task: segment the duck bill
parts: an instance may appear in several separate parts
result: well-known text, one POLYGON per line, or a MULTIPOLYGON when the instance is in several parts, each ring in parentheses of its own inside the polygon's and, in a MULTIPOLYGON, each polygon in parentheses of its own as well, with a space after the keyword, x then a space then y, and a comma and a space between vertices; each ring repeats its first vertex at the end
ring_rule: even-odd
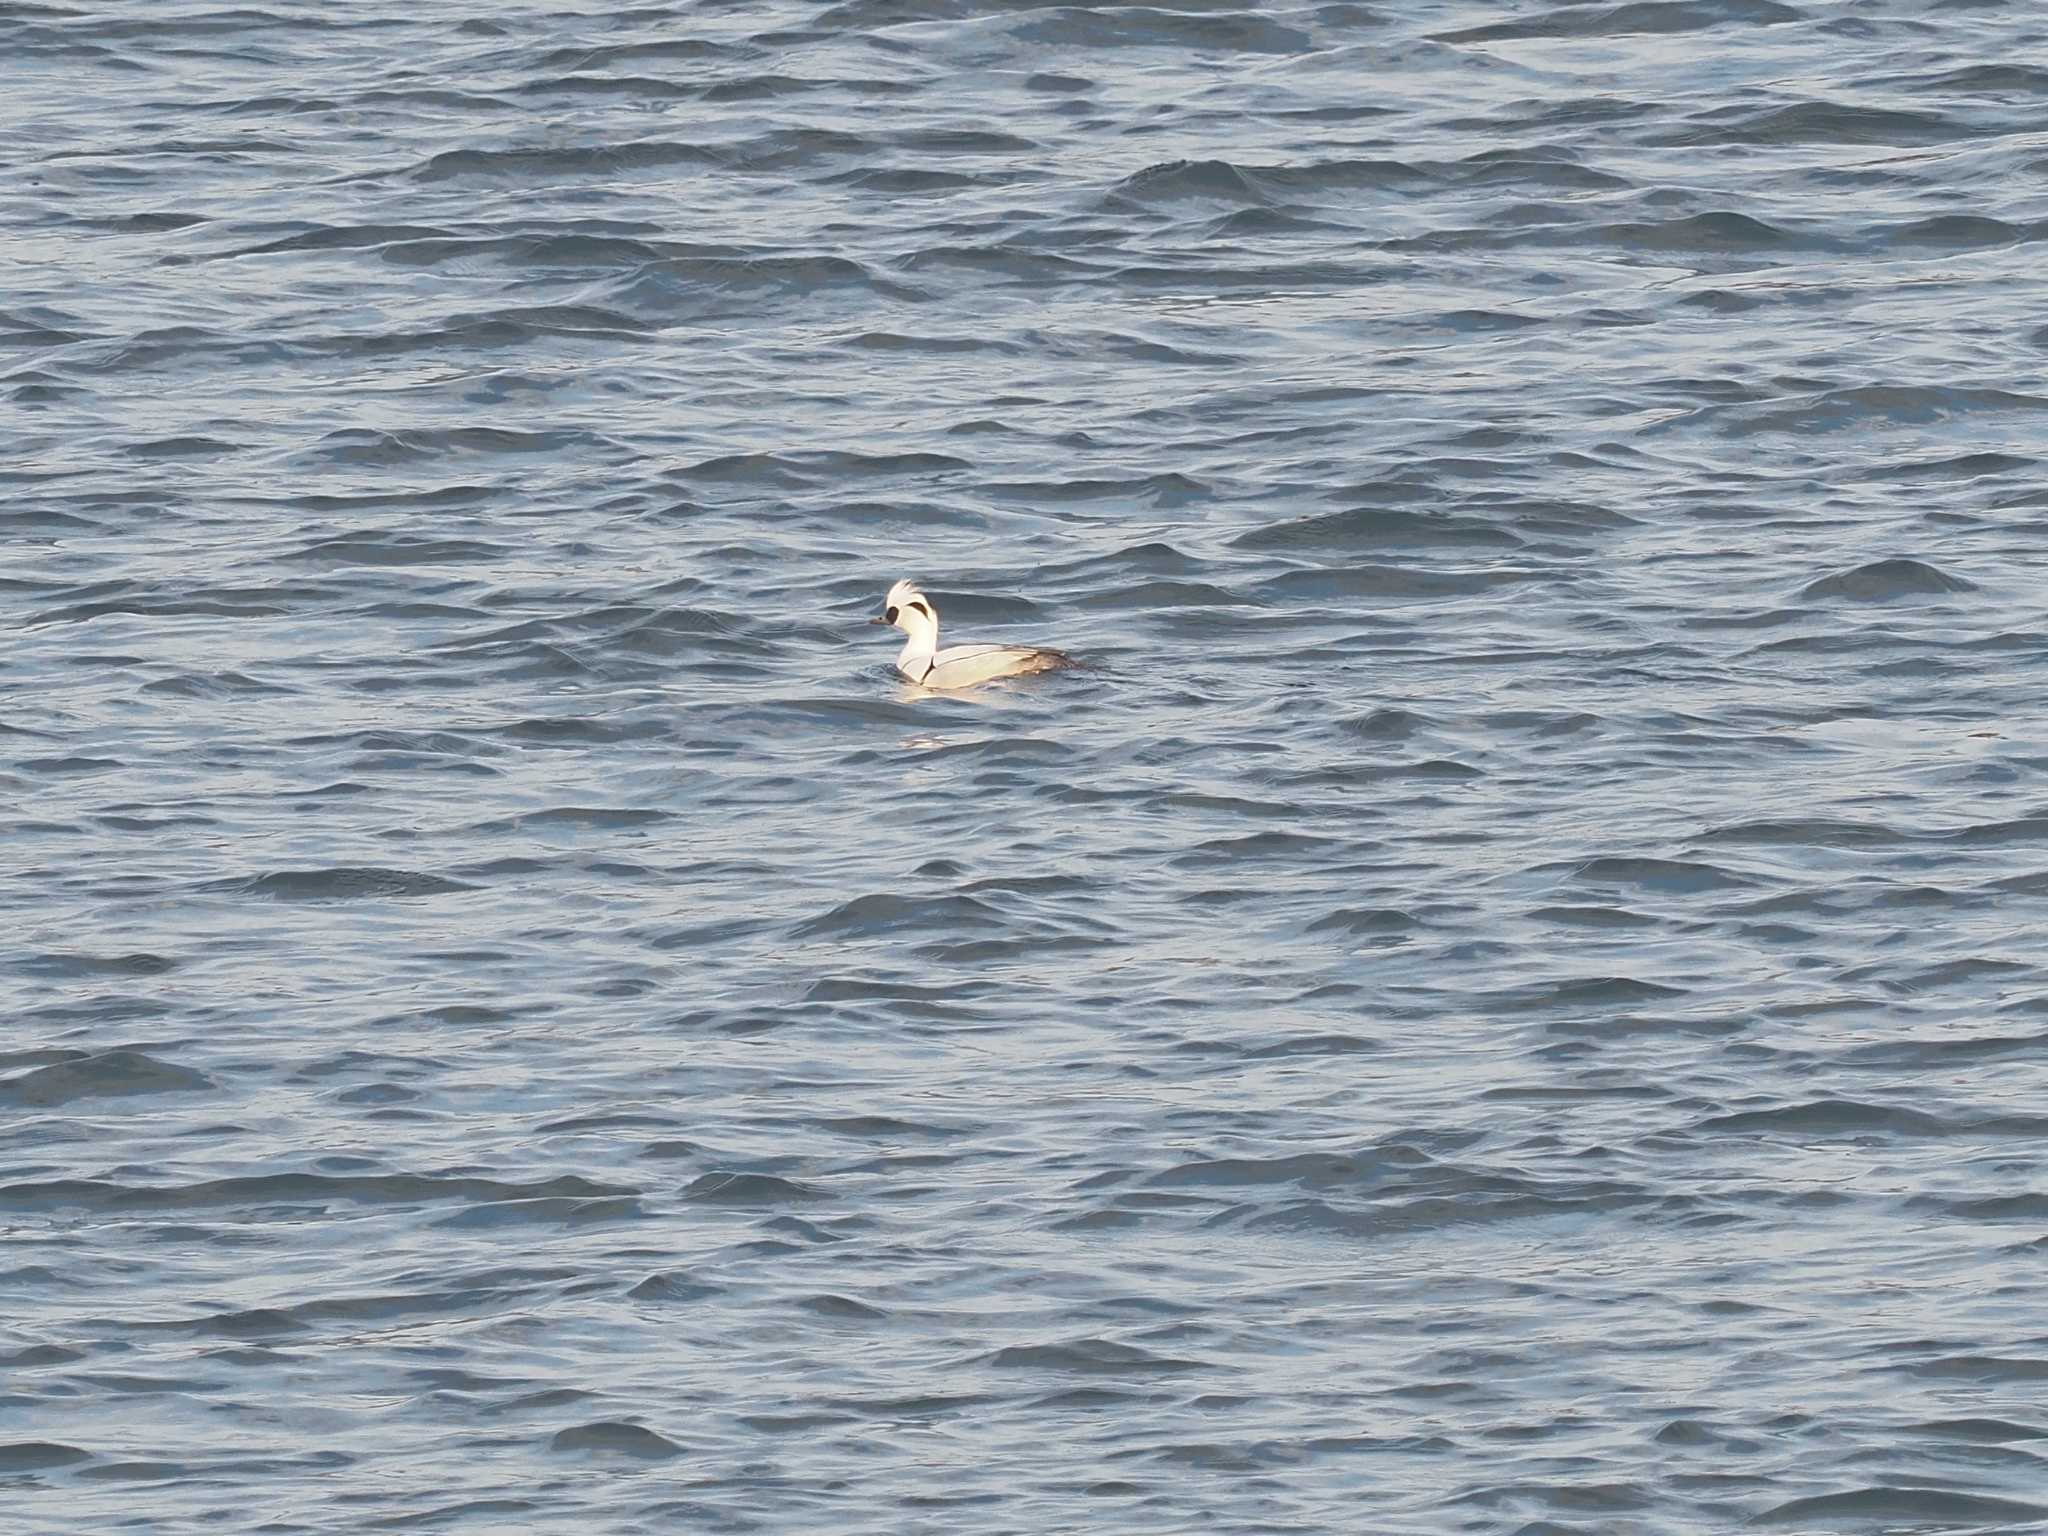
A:
POLYGON ((886 618, 880 617, 875 617, 866 622, 871 626, 889 627, 889 622, 886 618))

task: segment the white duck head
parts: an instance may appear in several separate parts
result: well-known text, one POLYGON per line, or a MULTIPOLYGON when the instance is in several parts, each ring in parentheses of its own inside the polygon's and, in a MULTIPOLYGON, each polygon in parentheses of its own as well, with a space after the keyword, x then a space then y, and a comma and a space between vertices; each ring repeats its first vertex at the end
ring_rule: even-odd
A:
POLYGON ((885 611, 873 623, 892 626, 902 630, 908 638, 902 654, 904 658, 920 655, 927 656, 935 651, 938 628, 937 612, 930 601, 914 583, 908 580, 899 580, 891 588, 885 600, 885 611))

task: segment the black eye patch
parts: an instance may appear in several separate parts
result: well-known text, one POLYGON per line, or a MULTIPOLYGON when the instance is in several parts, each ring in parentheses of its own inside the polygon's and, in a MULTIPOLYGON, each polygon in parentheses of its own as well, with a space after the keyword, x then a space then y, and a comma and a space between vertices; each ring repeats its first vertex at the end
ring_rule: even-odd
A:
POLYGON ((894 606, 890 606, 885 610, 884 621, 892 625, 897 621, 898 609, 894 606))

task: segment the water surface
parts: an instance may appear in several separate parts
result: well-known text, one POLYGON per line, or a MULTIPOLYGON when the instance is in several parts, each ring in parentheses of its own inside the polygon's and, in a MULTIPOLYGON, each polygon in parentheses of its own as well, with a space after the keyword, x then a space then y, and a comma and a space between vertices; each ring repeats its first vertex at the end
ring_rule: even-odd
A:
POLYGON ((2032 1530, 2047 1522, 2048 648, 2041 631, 2048 427, 2048 25, 2032 5, 1919 0, 1071 6, 990 3, 218 6, 0 3, 0 627, 0 1292, 0 1527, 25 1531, 1215 1531, 2032 1530), (902 575, 934 593, 951 638, 1061 644, 1100 668, 947 698, 902 689, 870 615, 902 575))

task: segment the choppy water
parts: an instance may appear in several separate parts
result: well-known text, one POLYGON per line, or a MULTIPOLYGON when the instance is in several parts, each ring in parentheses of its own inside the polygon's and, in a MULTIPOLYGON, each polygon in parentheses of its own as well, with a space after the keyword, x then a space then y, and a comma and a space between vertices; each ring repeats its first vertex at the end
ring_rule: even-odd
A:
POLYGON ((1005 4, 216 6, 0 3, 0 620, 0 1296, 0 1526, 10 1531, 1215 1531, 2022 1530, 2048 1522, 2048 657, 2040 573, 2048 545, 2048 18, 2033 4, 1802 0, 1050 7, 1005 4), (903 691, 870 616, 897 575, 935 592, 950 636, 1064 644, 1104 667, 950 699, 903 691))

